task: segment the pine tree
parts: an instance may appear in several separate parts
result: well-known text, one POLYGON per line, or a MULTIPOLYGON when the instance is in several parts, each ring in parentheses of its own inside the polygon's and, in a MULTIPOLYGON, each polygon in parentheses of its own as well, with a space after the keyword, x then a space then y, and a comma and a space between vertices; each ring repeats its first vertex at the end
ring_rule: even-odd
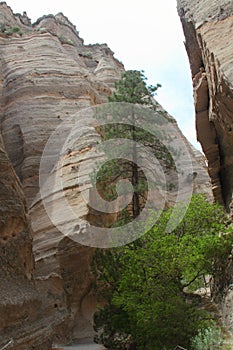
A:
POLYGON ((123 73, 121 79, 115 83, 115 91, 112 96, 109 97, 109 102, 124 102, 132 104, 132 109, 129 124, 113 124, 100 128, 100 132, 104 141, 112 138, 123 137, 133 140, 131 152, 131 162, 123 160, 112 161, 108 166, 103 168, 98 177, 99 183, 99 187, 105 188, 105 194, 107 198, 110 192, 114 199, 114 183, 121 178, 125 178, 130 180, 134 190, 133 196, 130 208, 128 208, 128 218, 135 219, 140 213, 146 200, 146 190, 147 192, 146 179, 142 171, 138 166, 138 156, 137 143, 145 144, 150 139, 152 145, 159 142, 154 140, 154 137, 144 130, 141 130, 139 126, 137 126, 136 114, 133 105, 143 105, 154 110, 156 109, 156 102, 153 98, 157 90, 162 85, 158 84, 155 86, 146 84, 146 78, 143 73, 143 71, 130 70, 123 73))

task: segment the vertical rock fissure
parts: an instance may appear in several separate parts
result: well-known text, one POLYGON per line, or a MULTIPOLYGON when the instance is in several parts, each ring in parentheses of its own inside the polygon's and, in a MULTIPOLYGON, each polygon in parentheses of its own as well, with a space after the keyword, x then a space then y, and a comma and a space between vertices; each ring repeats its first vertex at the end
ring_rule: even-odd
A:
POLYGON ((221 162, 218 139, 214 124, 211 120, 211 102, 209 92, 209 84, 205 66, 205 55, 204 44, 202 41, 201 36, 197 34, 194 26, 192 22, 187 22, 184 17, 184 10, 183 8, 179 11, 182 24, 186 39, 185 45, 188 56, 189 57, 193 83, 195 107, 197 139, 200 143, 208 161, 208 170, 211 180, 215 200, 224 205, 224 201, 222 193, 222 185, 220 176, 221 162))

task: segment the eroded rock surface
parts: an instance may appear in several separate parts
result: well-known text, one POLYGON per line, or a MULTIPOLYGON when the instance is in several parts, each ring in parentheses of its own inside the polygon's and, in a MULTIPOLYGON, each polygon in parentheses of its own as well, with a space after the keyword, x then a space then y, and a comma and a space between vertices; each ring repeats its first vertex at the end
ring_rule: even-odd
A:
MULTIPOLYGON (((194 98, 196 113, 196 121, 197 137, 201 144, 208 161, 208 169, 212 184, 212 188, 215 199, 226 207, 228 211, 232 211, 233 166, 233 46, 233 10, 232 1, 224 0, 203 0, 199 1, 183 0, 178 0, 178 10, 181 20, 186 40, 185 44, 189 58, 193 81, 194 98)), ((232 262, 230 259, 224 270, 220 269, 218 281, 216 281, 214 295, 219 302, 223 297, 223 315, 226 324, 233 330, 232 313, 232 285, 233 281, 232 276, 232 262)))
POLYGON ((27 212, 25 199, 21 185, 15 173, 4 148, 1 136, 0 137, 0 260, 1 264, 0 275, 0 347, 2 348, 11 341, 11 349, 23 350, 26 349, 50 349, 53 337, 53 328, 50 327, 56 325, 55 318, 47 317, 43 314, 42 303, 42 299, 35 287, 33 278, 34 266, 34 259, 32 253, 32 238, 29 218, 27 212))
MULTIPOLYGON (((44 207, 45 198, 49 210, 55 210, 60 223, 72 235, 76 229, 75 222, 70 219, 63 207, 58 207, 63 195, 82 218, 90 216, 90 207, 83 197, 91 198, 91 184, 88 171, 96 160, 94 149, 99 142, 100 136, 93 125, 88 125, 77 140, 71 139, 61 153, 59 159, 48 159, 46 170, 42 170, 41 178, 49 184, 46 193, 40 194, 39 171, 42 154, 51 135, 61 123, 69 124, 71 115, 81 116, 77 112, 86 108, 106 102, 116 80, 120 78, 124 68, 106 44, 84 45, 75 27, 63 14, 44 16, 32 25, 26 14, 16 16, 5 3, 0 3, 0 83, 1 131, 7 153, 18 177, 14 181, 22 187, 27 202, 33 233, 33 251, 35 259, 35 285, 31 295, 40 295, 40 308, 36 302, 32 303, 32 315, 41 310, 41 316, 47 326, 47 330, 40 325, 37 330, 45 333, 44 340, 52 337, 56 343, 67 343, 72 340, 78 340, 92 336, 92 316, 97 302, 92 292, 92 284, 93 278, 90 271, 90 264, 94 248, 80 244, 63 235, 52 223, 44 207), (62 192, 54 179, 54 175, 61 174, 63 186, 62 192), (77 186, 77 169, 82 166, 81 180, 83 186, 77 186)), ((188 161, 185 170, 187 178, 186 186, 194 186, 195 192, 205 192, 210 196, 210 186, 203 157, 193 149, 178 129, 176 123, 172 120, 179 135, 189 150, 193 165, 191 174, 188 161)), ((24 255, 27 261, 25 267, 16 262, 19 273, 14 273, 16 285, 23 279, 30 278, 32 257, 31 246, 29 241, 27 254, 22 254, 24 248, 17 244, 15 251, 24 255)), ((20 211, 13 220, 10 216, 9 227, 2 237, 14 234, 20 227, 22 214, 20 211)), ((32 321, 27 331, 33 339, 36 331, 32 321)), ((57 134, 57 140, 51 146, 52 153, 64 136, 57 134)), ((172 119, 162 108, 158 104, 158 113, 172 119)), ((168 205, 172 203, 176 194, 172 189, 168 205)), ((19 325, 15 323, 14 333, 19 332, 19 325)), ((103 217, 96 216, 94 220, 101 221, 103 217)), ((22 333, 21 337, 27 339, 27 333, 22 333)), ((8 319, 8 315, 4 315, 3 322, 8 319)), ((5 195, 7 199, 6 190, 2 190, 5 195)), ((8 205, 6 200, 4 208, 8 205)))
POLYGON ((194 90, 194 96, 196 112, 196 119, 197 137, 200 142, 208 160, 208 166, 209 172, 212 182, 214 197, 228 209, 232 199, 232 180, 233 176, 232 153, 233 141, 232 130, 233 114, 232 109, 233 105, 232 98, 233 64, 232 58, 233 20, 233 10, 231 1, 203 1, 194 2, 186 0, 180 0, 178 3, 178 8, 186 39, 186 47, 190 62, 192 74, 194 90))

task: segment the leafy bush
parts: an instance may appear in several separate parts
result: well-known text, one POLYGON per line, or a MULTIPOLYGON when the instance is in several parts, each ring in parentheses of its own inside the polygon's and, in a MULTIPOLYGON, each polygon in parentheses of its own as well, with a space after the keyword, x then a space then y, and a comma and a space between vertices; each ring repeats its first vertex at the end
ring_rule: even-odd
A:
POLYGON ((217 350, 221 348, 222 340, 221 330, 220 328, 216 326, 211 326, 213 327, 207 327, 209 328, 199 330, 198 334, 193 338, 191 342, 191 346, 192 350, 204 350, 202 349, 209 350, 217 350))
POLYGON ((13 27, 12 27, 6 30, 5 33, 7 35, 11 35, 15 33, 17 33, 21 35, 23 34, 23 33, 22 29, 16 26, 15 26, 13 27))
POLYGON ((61 35, 59 35, 58 38, 62 44, 69 44, 75 46, 75 42, 73 40, 69 39, 68 38, 61 35))
MULTIPOLYGON (((216 267, 215 262, 226 261, 231 251, 233 235, 227 233, 232 231, 232 228, 226 226, 227 218, 222 208, 216 204, 212 204, 202 195, 194 195, 184 218, 173 232, 166 232, 166 227, 169 220, 177 219, 172 215, 179 215, 179 209, 174 213, 172 208, 162 214, 154 227, 138 240, 126 246, 108 250, 97 250, 93 260, 93 271, 96 277, 97 290, 106 301, 106 305, 95 314, 95 329, 99 334, 97 341, 112 349, 124 349, 124 343, 110 346, 109 339, 120 342, 128 337, 137 345, 136 350, 159 350, 164 348, 171 349, 180 343, 183 347, 190 348, 191 342, 197 346, 202 342, 202 347, 192 349, 195 350, 213 350, 204 345, 212 346, 211 338, 215 339, 215 346, 219 340, 218 330, 209 327, 211 316, 201 309, 199 304, 200 298, 191 292, 200 286, 200 282, 205 275, 214 275, 216 267)), ((179 207, 182 212, 182 203, 179 207)))

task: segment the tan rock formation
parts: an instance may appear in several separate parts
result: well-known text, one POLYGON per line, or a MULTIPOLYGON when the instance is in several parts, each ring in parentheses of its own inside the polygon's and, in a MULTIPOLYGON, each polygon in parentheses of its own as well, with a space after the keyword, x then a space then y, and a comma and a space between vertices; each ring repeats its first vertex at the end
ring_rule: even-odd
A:
MULTIPOLYGON (((77 112, 86 108, 106 102, 116 81, 124 69, 123 65, 115 59, 113 53, 106 44, 84 45, 75 28, 63 14, 44 16, 32 26, 26 15, 14 15, 9 7, 4 3, 0 3, 0 82, 1 131, 7 153, 19 178, 27 201, 33 232, 33 250, 35 258, 35 272, 36 288, 39 293, 41 316, 49 329, 40 328, 48 339, 49 330, 54 334, 54 340, 58 342, 66 342, 92 336, 91 318, 95 309, 96 301, 92 294, 92 276, 90 270, 90 264, 94 248, 80 244, 63 235, 51 221, 42 203, 46 199, 47 209, 55 211, 61 226, 66 228, 71 235, 77 230, 76 226, 63 207, 59 207, 63 194, 81 217, 91 216, 89 203, 83 200, 84 193, 90 200, 92 187, 88 172, 98 156, 94 153, 100 137, 93 125, 87 125, 84 113, 82 134, 76 141, 75 137, 68 142, 58 158, 44 158, 47 162, 41 173, 42 184, 47 184, 47 191, 40 194, 39 171, 42 155, 49 138, 61 123, 69 124, 71 114, 81 118, 77 112), (61 171, 62 177, 63 189, 62 192, 53 178, 61 171), (77 185, 77 170, 80 165, 83 169, 81 174, 82 186, 77 185)), ((186 184, 187 188, 195 183, 195 191, 202 191, 210 194, 209 182, 203 157, 194 150, 180 132, 174 120, 158 105, 158 113, 171 120, 179 136, 187 146, 193 163, 193 173, 190 174, 189 161, 185 166, 186 184)), ((49 145, 51 153, 63 146, 66 129, 55 137, 55 142, 49 145)), ((20 214, 14 219, 9 219, 9 227, 3 236, 13 233, 21 218, 20 214)), ((177 194, 173 190, 167 202, 172 203, 177 194)), ((33 337, 34 331, 31 326, 30 331, 33 337)), ((29 246, 28 257, 32 253, 29 246)), ((97 216, 97 221, 104 219, 97 216)), ((8 319, 6 314, 2 320, 8 319)), ((14 331, 18 332, 17 324, 14 331)), ((172 173, 169 179, 173 180, 172 173)))
POLYGON ((232 144, 233 140, 232 135, 232 83, 233 75, 232 52, 232 45, 233 31, 232 27, 233 21, 233 13, 232 2, 227 0, 215 1, 201 1, 195 2, 187 0, 178 0, 178 8, 186 39, 186 47, 190 62, 193 80, 196 117, 197 136, 207 157, 209 165, 208 166, 209 172, 212 182, 214 196, 220 203, 224 203, 228 210, 232 197, 232 144))
POLYGON ((52 340, 53 328, 51 325, 56 326, 56 321, 48 317, 44 317, 42 309, 42 299, 36 289, 33 281, 34 261, 32 253, 32 241, 31 230, 27 213, 24 195, 19 181, 8 158, 3 145, 2 139, 0 136, 0 260, 1 264, 0 277, 0 347, 2 348, 10 342, 10 348, 19 350, 30 349, 50 349, 52 340))
MULTIPOLYGON (((228 211, 232 210, 233 166, 233 67, 233 5, 232 1, 226 0, 203 0, 199 1, 183 0, 178 0, 178 10, 181 20, 186 40, 185 44, 189 58, 193 81, 195 107, 196 111, 196 119, 197 137, 201 144, 208 161, 208 170, 211 178, 214 197, 219 202, 225 205, 228 211)), ((220 270, 218 278, 215 282, 215 287, 214 296, 219 302, 223 296, 223 313, 226 324, 233 330, 231 292, 233 280, 232 277, 232 260, 226 263, 226 268, 220 270), (228 306, 231 308, 226 312, 228 306)))

